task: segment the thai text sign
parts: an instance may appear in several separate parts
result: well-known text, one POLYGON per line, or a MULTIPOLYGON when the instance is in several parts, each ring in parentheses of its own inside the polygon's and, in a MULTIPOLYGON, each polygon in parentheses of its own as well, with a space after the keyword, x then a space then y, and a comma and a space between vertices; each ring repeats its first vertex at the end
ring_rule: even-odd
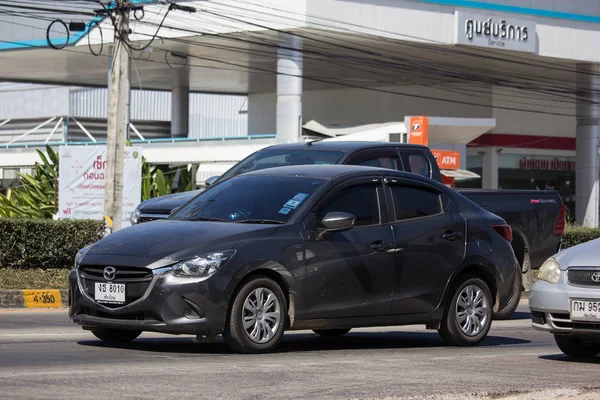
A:
POLYGON ((500 49, 506 50, 536 53, 536 24, 532 21, 515 19, 510 16, 505 17, 491 16, 471 13, 460 10, 455 11, 455 43, 458 44, 500 49))
MULTIPOLYGON (((107 150, 106 146, 60 146, 59 178, 59 218, 104 220, 104 197, 107 150)), ((123 204, 122 227, 130 226, 129 217, 141 200, 141 179, 142 157, 140 148, 125 147, 124 169, 123 176, 123 204)))

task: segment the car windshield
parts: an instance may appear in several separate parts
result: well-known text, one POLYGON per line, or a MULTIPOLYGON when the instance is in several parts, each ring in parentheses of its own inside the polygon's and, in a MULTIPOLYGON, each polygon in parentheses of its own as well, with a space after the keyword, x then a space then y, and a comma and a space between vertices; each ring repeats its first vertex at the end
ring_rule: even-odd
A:
POLYGON ((324 184, 325 180, 304 177, 260 176, 239 176, 215 186, 201 194, 189 203, 171 215, 170 219, 174 220, 197 221, 212 221, 246 223, 264 223, 281 224, 286 223, 302 204, 319 188, 324 184))
POLYGON ((295 165, 330 164, 336 164, 343 157, 344 153, 340 151, 330 151, 306 149, 287 150, 279 149, 269 149, 257 152, 246 158, 223 174, 216 182, 220 182, 232 177, 246 172, 276 167, 295 165))

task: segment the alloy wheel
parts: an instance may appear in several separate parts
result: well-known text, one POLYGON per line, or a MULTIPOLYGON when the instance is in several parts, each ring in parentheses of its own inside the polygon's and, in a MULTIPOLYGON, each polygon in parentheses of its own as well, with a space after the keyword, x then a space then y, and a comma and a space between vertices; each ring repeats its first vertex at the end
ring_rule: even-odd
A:
POLYGON ((472 337, 478 335, 486 326, 490 317, 489 312, 490 308, 489 301, 483 290, 477 286, 473 285, 469 285, 464 288, 459 295, 456 305, 456 318, 461 331, 466 335, 472 337))
POLYGON ((260 344, 265 343, 272 339, 280 328, 281 313, 279 301, 276 295, 270 290, 263 287, 259 287, 251 292, 246 298, 242 310, 242 321, 245 332, 249 339, 256 343, 260 344))

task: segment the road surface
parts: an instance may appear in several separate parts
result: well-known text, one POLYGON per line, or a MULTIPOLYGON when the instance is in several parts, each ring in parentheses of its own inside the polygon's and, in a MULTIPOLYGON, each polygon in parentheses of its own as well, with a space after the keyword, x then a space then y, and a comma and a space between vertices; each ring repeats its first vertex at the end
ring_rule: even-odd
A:
POLYGON ((66 311, 0 311, 0 398, 13 399, 177 399, 184 398, 207 399, 304 399, 465 398, 469 393, 507 395, 541 389, 600 388, 600 358, 586 362, 571 360, 561 354, 551 336, 531 330, 527 305, 522 303, 511 321, 495 321, 488 337, 481 345, 471 348, 444 347, 436 332, 419 326, 366 329, 358 329, 341 338, 322 338, 309 332, 291 332, 286 334, 276 353, 263 355, 233 354, 219 337, 216 343, 194 343, 191 337, 145 334, 129 345, 118 347, 107 346, 87 332, 69 322, 66 311))

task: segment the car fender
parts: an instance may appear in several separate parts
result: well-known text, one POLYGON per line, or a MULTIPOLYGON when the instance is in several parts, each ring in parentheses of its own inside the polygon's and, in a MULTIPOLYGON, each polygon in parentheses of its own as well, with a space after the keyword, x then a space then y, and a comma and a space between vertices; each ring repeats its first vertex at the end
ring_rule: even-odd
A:
POLYGON ((298 296, 296 280, 290 270, 280 263, 272 260, 260 259, 246 264, 236 272, 227 289, 228 307, 228 313, 231 308, 235 295, 245 282, 257 275, 264 275, 272 279, 282 287, 282 291, 286 294, 288 303, 288 313, 290 325, 292 325, 295 319, 298 300, 298 296))

